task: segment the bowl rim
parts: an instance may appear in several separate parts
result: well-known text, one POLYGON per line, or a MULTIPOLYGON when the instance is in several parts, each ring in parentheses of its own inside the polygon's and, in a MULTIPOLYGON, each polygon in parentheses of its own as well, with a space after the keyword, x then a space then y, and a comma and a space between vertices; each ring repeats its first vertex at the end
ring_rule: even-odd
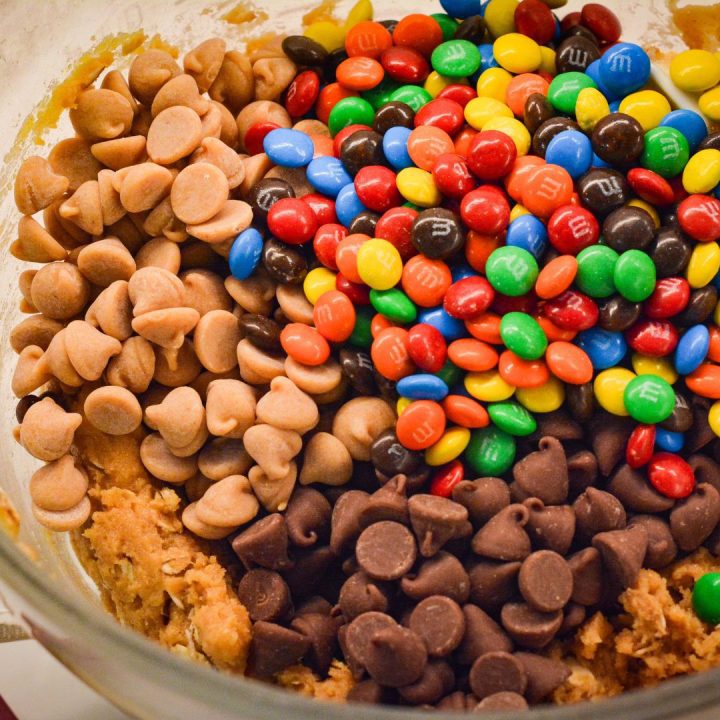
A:
MULTIPOLYGON (((276 720, 283 710, 289 711, 299 720, 316 720, 320 711, 324 720, 357 720, 358 705, 325 701, 319 706, 318 701, 270 684, 222 672, 176 656, 139 633, 121 625, 109 614, 75 597, 68 591, 48 581, 41 571, 4 533, 0 533, 0 576, 2 582, 45 619, 81 644, 91 642, 96 652, 109 653, 138 667, 146 678, 180 697, 190 692, 193 699, 221 712, 235 711, 260 720, 276 720)), ((720 706, 720 668, 669 680, 653 688, 630 691, 601 702, 562 706, 537 706, 529 711, 533 720, 576 720, 580 712, 586 720, 607 720, 613 716, 629 720, 660 720, 683 717, 685 713, 720 706)), ((362 715, 369 720, 407 720, 408 710, 404 708, 362 705, 362 715)), ((434 711, 434 716, 442 720, 457 720, 458 713, 434 711)), ((487 714, 488 720, 506 718, 506 714, 487 714)), ((92 678, 81 678, 90 684, 92 678)))

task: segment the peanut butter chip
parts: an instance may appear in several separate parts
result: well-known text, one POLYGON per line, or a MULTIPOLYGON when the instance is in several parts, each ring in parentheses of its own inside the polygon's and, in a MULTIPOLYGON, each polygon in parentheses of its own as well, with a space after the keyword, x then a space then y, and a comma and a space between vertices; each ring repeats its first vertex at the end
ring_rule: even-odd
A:
POLYGON ((32 392, 49 380, 51 375, 48 365, 42 361, 44 354, 42 347, 31 344, 22 349, 16 365, 11 383, 12 390, 16 397, 22 397, 32 392))
POLYGON ((344 404, 338 411, 334 419, 332 433, 345 445, 354 460, 370 461, 370 447, 375 439, 381 432, 394 425, 395 421, 395 414, 388 404, 379 398, 359 397, 351 400, 344 404))
POLYGON ((91 243, 84 247, 80 252, 77 259, 78 268, 90 282, 101 287, 107 287, 116 281, 121 280, 128 281, 137 268, 132 255, 118 238, 108 238, 91 243))
MULTIPOLYGON (((252 210, 248 204, 239 200, 226 200, 217 214, 205 222, 187 226, 187 232, 194 237, 209 243, 218 243, 233 238, 243 230, 250 226, 252 219, 252 210)), ((226 186, 228 180, 223 176, 226 186)), ((188 169, 198 166, 191 165, 188 169)))
POLYGON ((210 106, 209 100, 201 96, 195 79, 187 74, 181 74, 170 80, 157 92, 152 104, 151 111, 153 118, 167 108, 175 106, 183 106, 191 109, 201 116, 207 112, 210 106))
POLYGON ((256 516, 259 510, 259 503, 254 495, 248 478, 241 475, 234 475, 225 478, 210 486, 202 498, 198 501, 196 512, 199 519, 206 524, 221 528, 237 527, 250 521, 256 516))
POLYGON ((31 296, 33 304, 44 316, 57 320, 66 320, 80 313, 86 305, 89 298, 90 290, 89 284, 75 265, 67 262, 59 262, 46 265, 40 269, 34 278, 31 287, 31 296))
POLYGON ((19 211, 24 215, 32 215, 50 205, 57 199, 63 196, 69 185, 68 179, 54 170, 48 160, 38 156, 32 156, 24 160, 15 179, 14 192, 15 203, 19 211))
POLYGON ((128 339, 132 334, 132 306, 129 299, 128 282, 124 280, 116 280, 102 291, 86 311, 85 320, 95 327, 99 328, 105 334, 122 341, 128 339))
POLYGON ((83 384, 83 379, 77 372, 70 361, 65 343, 66 329, 63 329, 53 337, 45 353, 39 361, 38 366, 45 369, 59 380, 66 385, 73 387, 79 387, 83 384))
POLYGON ((77 100, 76 106, 69 111, 69 116, 72 124, 79 135, 89 138, 112 139, 128 132, 132 124, 134 113, 129 101, 119 93, 106 89, 89 89, 82 92, 77 100))
POLYGON ((222 133, 222 116, 217 106, 212 103, 201 119, 201 136, 203 140, 210 137, 217 139, 219 139, 222 133))
POLYGON ((172 350, 155 347, 155 371, 153 376, 154 380, 168 387, 180 387, 193 382, 202 371, 202 367, 195 353, 191 343, 186 339, 179 350, 172 350))
POLYGON ((190 159, 190 163, 207 162, 221 169, 228 180, 229 188, 233 189, 241 185, 245 176, 245 167, 240 156, 220 139, 213 137, 205 137, 198 148, 194 151, 190 159))
POLYGON ((61 512, 54 512, 43 509, 34 504, 32 506, 32 511, 35 518, 38 522, 47 528, 56 532, 63 532, 73 530, 79 528, 86 522, 90 515, 92 508, 90 500, 85 496, 78 505, 68 510, 61 512))
POLYGON ((111 170, 101 170, 98 176, 98 187, 103 226, 104 225, 108 226, 113 225, 122 219, 127 212, 121 203, 119 191, 115 188, 115 173, 111 170))
POLYGON ((332 434, 325 432, 318 432, 310 438, 305 447, 303 464, 299 480, 302 485, 308 485, 314 483, 319 483, 331 486, 340 486, 346 484, 351 479, 353 470, 353 461, 345 445, 332 434))
POLYGON ((155 354, 151 343, 139 336, 134 336, 128 338, 123 344, 120 354, 111 359, 106 369, 106 379, 110 384, 120 387, 124 387, 134 393, 141 393, 146 391, 152 380, 155 370, 155 354))
POLYGON ((195 80, 201 93, 207 92, 219 73, 224 58, 226 47, 225 41, 220 38, 211 38, 201 43, 184 56, 183 64, 185 72, 191 75, 195 80))
POLYGON ((127 82, 123 74, 117 70, 110 70, 105 74, 101 83, 101 87, 105 89, 112 90, 122 95, 130 104, 134 113, 138 113, 138 105, 130 90, 127 82))
POLYGON ((194 347, 199 360, 210 372, 221 373, 229 371, 237 365, 237 345, 241 338, 241 332, 238 320, 232 313, 224 310, 214 310, 207 313, 198 321, 194 334, 194 347))
POLYGON ((220 212, 228 198, 229 188, 228 181, 223 171, 214 165, 202 162, 190 165, 183 169, 176 178, 171 191, 171 202, 174 214, 182 221, 191 225, 195 225, 207 222, 220 212))
POLYGON ((122 170, 127 171, 120 186, 120 200, 124 208, 129 212, 137 213, 152 209, 167 195, 173 182, 173 174, 166 168, 152 162, 147 162, 122 170))
POLYGON ((80 228, 91 235, 101 235, 103 228, 103 219, 98 180, 92 180, 84 183, 77 189, 71 197, 60 205, 59 210, 60 217, 72 222, 80 228))
POLYGON ((242 438, 248 428, 254 424, 256 403, 255 394, 250 386, 240 380, 230 379, 213 380, 208 386, 206 404, 208 429, 212 434, 220 437, 237 438, 242 438))
POLYGON ((237 439, 225 438, 213 438, 204 447, 198 457, 198 465, 200 472, 212 481, 220 480, 230 475, 241 475, 246 473, 253 464, 253 460, 245 450, 241 441, 237 439))
POLYGON ((244 168, 245 176, 239 188, 239 193, 242 198, 246 198, 254 186, 272 169, 273 165, 269 157, 264 153, 260 153, 255 155, 244 157, 242 161, 244 168))
POLYGON ((287 376, 301 390, 312 395, 328 393, 334 390, 342 383, 342 372, 338 362, 331 358, 323 364, 318 366, 309 366, 301 364, 289 356, 285 361, 284 365, 287 376))
POLYGON ((181 263, 181 253, 177 243, 171 241, 163 237, 156 237, 144 244, 135 256, 135 262, 138 268, 147 267, 160 267, 174 274, 180 271, 181 263))
POLYGON ((39 314, 28 317, 15 326, 10 333, 10 344, 13 350, 17 353, 23 352, 21 351, 31 345, 38 346, 43 350, 47 348, 55 334, 63 329, 63 324, 39 314))
POLYGON ((128 78, 129 87, 134 97, 138 99, 145 106, 150 107, 156 94, 163 85, 173 77, 180 74, 181 70, 171 55, 164 51, 156 49, 150 49, 137 56, 130 67, 128 78))
POLYGON ((116 170, 139 163, 145 158, 146 150, 146 138, 142 135, 134 135, 125 137, 113 139, 95 143, 91 146, 92 155, 109 169, 116 170))
POLYGON ((160 309, 184 306, 184 287, 182 282, 175 274, 160 268, 150 267, 140 269, 131 276, 128 285, 129 296, 133 306, 133 316, 138 317, 145 313, 160 309))
POLYGON ((209 540, 218 540, 223 538, 230 534, 234 528, 221 528, 204 523, 197 517, 197 503, 191 503, 184 510, 182 516, 183 525, 191 532, 200 537, 209 540))
POLYGON ((232 113, 236 114, 254 98, 254 79, 251 63, 247 56, 237 51, 230 51, 225 54, 218 73, 208 91, 211 98, 229 108, 232 113))
MULTIPOLYGON (((233 310, 233 301, 226 289, 221 276, 209 270, 198 268, 184 271, 180 276, 185 290, 185 306, 194 308, 200 313, 201 317, 212 310, 225 310, 229 312, 233 310)), ((201 246, 207 248, 206 244, 201 246)))
POLYGON ((277 299, 281 309, 288 319, 294 322, 299 322, 305 324, 313 324, 313 307, 305 296, 301 285, 278 285, 276 292, 277 299))
POLYGON ((20 441, 24 448, 34 457, 47 462, 56 460, 67 454, 72 444, 75 431, 82 422, 82 416, 77 413, 68 413, 50 398, 46 398, 31 406, 24 418, 20 430, 20 441))
POLYGON ((241 377, 252 384, 266 384, 274 378, 284 374, 284 364, 281 358, 265 352, 256 347, 248 339, 243 339, 238 344, 237 349, 238 361, 241 377))
POLYGON ((90 145, 85 139, 78 137, 64 139, 57 143, 50 152, 48 160, 54 172, 67 178, 69 182, 67 190, 72 193, 84 182, 95 179, 102 166, 93 156, 90 149, 90 145))
POLYGON ((248 429, 243 438, 245 449, 261 468, 269 480, 276 480, 288 476, 290 469, 291 460, 299 453, 302 447, 302 441, 300 436, 296 431, 278 429, 266 424, 259 424, 248 429))
POLYGON ((131 433, 139 427, 142 421, 142 410, 136 396, 128 390, 120 387, 106 386, 92 391, 87 397, 84 404, 84 412, 87 419, 92 425, 102 432, 112 435, 125 435, 131 433))
POLYGON ((197 435, 205 426, 205 411, 199 393, 190 387, 180 387, 171 391, 160 404, 147 407, 145 411, 148 419, 158 430, 165 441, 171 449, 182 448, 193 442, 197 435))
POLYGON ((319 415, 316 403, 305 393, 298 389, 294 382, 286 377, 278 376, 271 381, 270 390, 258 401, 256 412, 259 421, 281 429, 294 430, 302 435, 317 425, 319 419, 319 415))
POLYGON ((50 512, 61 512, 69 510, 81 503, 87 493, 88 485, 88 479, 84 472, 76 466, 72 456, 68 454, 46 465, 35 472, 30 479, 29 490, 32 501, 37 507, 50 512))
POLYGON ((11 246, 10 250, 13 256, 23 261, 45 263, 65 259, 67 252, 64 247, 33 218, 28 216, 23 216, 18 223, 18 238, 11 246))
POLYGON ((151 342, 164 348, 176 350, 181 347, 187 334, 195 327, 199 318, 197 311, 191 308, 180 307, 151 311, 132 320, 132 327, 137 333, 151 342))
POLYGON ((195 456, 179 457, 175 456, 159 433, 154 433, 147 436, 141 444, 140 449, 141 460, 146 469, 154 476, 160 480, 173 484, 182 484, 195 475, 198 470, 197 460, 195 456))
POLYGON ((197 112, 188 107, 178 105, 164 109, 153 120, 148 131, 147 140, 147 152, 151 160, 162 165, 169 165, 191 154, 198 146, 202 138, 202 124, 197 112))
POLYGON ((295 462, 291 462, 285 475, 278 478, 270 478, 260 466, 255 466, 250 469, 248 475, 253 491, 260 502, 268 512, 278 512, 286 509, 296 483, 297 473, 297 466, 295 462))
POLYGON ((271 310, 276 288, 275 283, 265 274, 259 272, 244 281, 230 276, 225 279, 225 288, 234 300, 244 311, 267 316, 271 310))
POLYGON ((260 100, 270 100, 278 98, 287 87, 296 75, 297 69, 294 63, 286 57, 262 58, 253 64, 253 73, 255 77, 256 89, 256 97, 260 100))
POLYGON ((64 341, 68 357, 75 371, 85 380, 94 381, 100 378, 110 358, 121 353, 121 343, 116 339, 104 334, 85 321, 73 321, 66 328, 64 341))

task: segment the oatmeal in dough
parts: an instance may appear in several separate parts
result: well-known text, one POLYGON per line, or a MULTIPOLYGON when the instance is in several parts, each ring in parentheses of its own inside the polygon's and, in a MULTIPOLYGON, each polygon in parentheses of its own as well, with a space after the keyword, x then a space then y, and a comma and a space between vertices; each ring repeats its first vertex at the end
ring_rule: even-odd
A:
POLYGON ((75 538, 79 556, 101 590, 104 603, 122 623, 183 654, 206 660, 218 667, 238 672, 244 672, 251 639, 251 625, 247 612, 230 587, 228 573, 212 553, 184 529, 180 519, 181 499, 172 488, 155 485, 141 464, 139 453, 140 432, 125 436, 107 436, 85 422, 75 435, 77 451, 90 476, 90 495, 96 508, 90 526, 75 538))
POLYGON ((720 665, 720 627, 713 627, 701 621, 692 609, 692 587, 703 574, 720 571, 720 560, 703 548, 660 573, 647 569, 641 570, 636 585, 624 592, 620 599, 624 612, 616 618, 608 619, 601 613, 597 613, 579 629, 573 641, 552 647, 551 654, 567 662, 573 671, 566 683, 557 689, 553 696, 556 703, 565 704, 614 696, 628 689, 653 686, 670 677, 711 669, 720 665))

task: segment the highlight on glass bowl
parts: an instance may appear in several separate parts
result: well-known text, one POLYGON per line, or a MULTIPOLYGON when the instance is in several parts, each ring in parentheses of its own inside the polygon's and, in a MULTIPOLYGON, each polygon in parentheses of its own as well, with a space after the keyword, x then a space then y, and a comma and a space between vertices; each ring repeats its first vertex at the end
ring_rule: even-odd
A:
MULTIPOLYGON (((594 2, 570 13, 558 0, 441 0, 433 12, 393 15, 393 7, 361 0, 340 20, 326 3, 292 34, 262 35, 240 52, 219 36, 179 49, 161 40, 126 42, 124 67, 109 52, 77 73, 61 99, 72 127, 65 140, 26 152, 13 181, 18 238, 11 246, 22 314, 5 341, 14 350, 15 441, 38 462, 24 480, 33 515, 22 519, 68 538, 106 607, 121 623, 191 661, 324 700, 483 713, 598 700, 720 665, 720 131, 720 53, 693 47, 665 59, 626 39, 614 11, 594 2)), ((16 533, 15 517, 7 510, 0 523, 16 533)))

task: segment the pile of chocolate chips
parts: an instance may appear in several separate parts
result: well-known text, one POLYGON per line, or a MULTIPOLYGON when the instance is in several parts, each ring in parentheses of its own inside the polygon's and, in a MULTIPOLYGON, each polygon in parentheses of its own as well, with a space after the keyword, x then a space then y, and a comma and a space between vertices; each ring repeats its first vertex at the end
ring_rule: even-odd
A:
POLYGON ((377 438, 372 448, 372 463, 361 465, 349 487, 321 489, 299 488, 285 513, 268 515, 235 537, 231 545, 247 570, 239 584, 239 595, 254 622, 250 673, 265 679, 300 661, 324 676, 333 658, 344 659, 357 681, 349 700, 453 709, 517 709, 546 700, 570 675, 564 663, 544 657, 543 652, 554 639, 569 635, 594 611, 616 612, 620 593, 634 584, 641 567, 660 569, 704 544, 714 553, 720 552, 720 443, 707 426, 705 400, 678 406, 673 422, 694 421, 694 433, 688 436, 688 460, 699 482, 691 496, 678 502, 657 493, 642 475, 623 462, 632 421, 598 412, 582 425, 562 410, 540 417, 538 432, 526 439, 509 477, 462 480, 448 498, 426 494, 427 469, 420 454, 403 449, 390 429, 377 438))

